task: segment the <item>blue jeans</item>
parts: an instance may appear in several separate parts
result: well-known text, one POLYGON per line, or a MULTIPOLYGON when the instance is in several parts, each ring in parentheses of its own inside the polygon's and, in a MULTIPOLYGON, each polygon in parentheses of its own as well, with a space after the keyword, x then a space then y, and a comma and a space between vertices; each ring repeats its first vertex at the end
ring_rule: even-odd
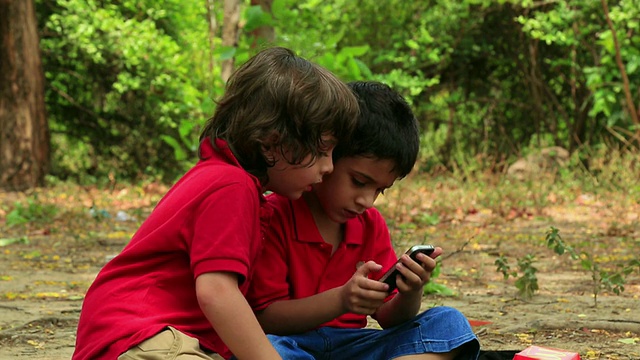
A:
POLYGON ((287 360, 318 359, 328 360, 349 359, 391 359, 401 356, 428 353, 446 353, 465 345, 457 359, 477 360, 480 345, 468 321, 458 310, 448 307, 434 307, 418 315, 412 320, 391 328, 381 330, 365 328, 349 329, 324 327, 306 333, 289 336, 268 335, 269 339, 282 358, 287 360))

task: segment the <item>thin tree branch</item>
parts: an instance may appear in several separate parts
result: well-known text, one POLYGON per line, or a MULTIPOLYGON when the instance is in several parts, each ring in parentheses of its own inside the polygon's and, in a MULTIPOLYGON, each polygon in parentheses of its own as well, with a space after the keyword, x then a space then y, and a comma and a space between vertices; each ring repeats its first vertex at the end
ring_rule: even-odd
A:
POLYGON ((622 61, 620 47, 615 29, 609 14, 609 9, 606 0, 600 0, 603 7, 605 17, 608 25, 611 32, 615 50, 615 57, 617 65, 620 71, 623 83, 623 88, 627 104, 627 107, 633 122, 636 125, 640 125, 640 120, 637 113, 630 89, 629 80, 624 65, 622 61))

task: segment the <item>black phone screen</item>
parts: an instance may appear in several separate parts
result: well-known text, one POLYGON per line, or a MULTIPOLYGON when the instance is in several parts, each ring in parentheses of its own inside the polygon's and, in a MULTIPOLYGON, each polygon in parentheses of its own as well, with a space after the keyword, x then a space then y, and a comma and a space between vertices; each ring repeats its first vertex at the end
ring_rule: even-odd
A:
MULTIPOLYGON (((389 285, 389 292, 395 290, 397 286, 396 281, 399 271, 395 267, 395 263, 391 268, 387 270, 383 276, 378 280, 386 283, 389 285)), ((416 245, 407 250, 406 254, 408 254, 412 260, 417 261, 417 253, 423 253, 429 256, 435 250, 433 246, 429 245, 416 245)))

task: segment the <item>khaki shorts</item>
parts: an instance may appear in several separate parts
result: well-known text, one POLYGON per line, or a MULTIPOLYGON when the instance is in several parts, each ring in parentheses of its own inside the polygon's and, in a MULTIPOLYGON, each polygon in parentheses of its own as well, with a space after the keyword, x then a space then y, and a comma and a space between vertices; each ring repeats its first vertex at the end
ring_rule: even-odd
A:
POLYGON ((200 345, 198 340, 184 334, 172 327, 168 327, 167 329, 146 340, 119 356, 117 360, 167 360, 171 359, 184 360, 198 359, 215 360, 223 360, 223 357, 215 353, 203 350, 200 345))

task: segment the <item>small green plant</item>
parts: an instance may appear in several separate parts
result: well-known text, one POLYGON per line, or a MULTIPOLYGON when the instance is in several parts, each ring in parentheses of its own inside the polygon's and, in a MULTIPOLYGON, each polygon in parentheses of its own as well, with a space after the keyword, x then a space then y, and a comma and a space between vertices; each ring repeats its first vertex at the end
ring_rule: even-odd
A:
POLYGON ((438 214, 432 214, 424 212, 421 216, 419 220, 419 222, 425 225, 430 226, 434 226, 440 223, 440 218, 438 214))
POLYGON ((546 241, 547 247, 553 250, 556 254, 561 255, 568 253, 574 261, 579 258, 579 257, 573 247, 565 243, 559 233, 558 229, 552 226, 546 233, 546 241))
POLYGON ((522 274, 517 280, 515 284, 519 291, 520 296, 526 299, 530 299, 539 288, 537 279, 536 275, 537 269, 532 265, 535 261, 535 256, 531 254, 527 254, 524 258, 518 259, 518 267, 522 274))
POLYGON ((510 277, 517 278, 515 283, 519 296, 526 300, 532 298, 535 293, 539 288, 536 274, 538 269, 533 266, 535 260, 535 256, 531 254, 527 254, 525 257, 518 259, 518 266, 519 272, 515 270, 512 270, 507 258, 502 254, 494 263, 497 267, 497 271, 503 274, 504 279, 506 280, 510 277))
POLYGON ((564 242, 557 228, 551 226, 547 233, 546 238, 547 246, 552 249, 559 255, 567 253, 575 260, 580 259, 581 267, 590 272, 592 280, 592 292, 594 296, 594 307, 597 307, 597 302, 598 296, 602 290, 614 292, 617 296, 625 291, 626 278, 637 269, 640 270, 640 259, 633 259, 618 265, 618 270, 602 268, 594 254, 584 251, 579 253, 572 247, 564 242))
POLYGON ((497 271, 503 274, 503 279, 506 280, 510 277, 514 277, 518 276, 516 271, 512 271, 508 262, 508 260, 504 255, 500 255, 498 258, 494 263, 497 267, 497 271))
POLYGON ((436 266, 431 275, 430 281, 425 285, 423 293, 426 295, 433 294, 445 296, 454 296, 455 292, 444 284, 434 282, 434 280, 438 278, 441 273, 441 264, 439 261, 436 266))
POLYGON ((37 195, 27 199, 26 205, 19 202, 14 203, 14 209, 7 214, 6 221, 7 226, 11 227, 13 226, 26 224, 32 222, 45 222, 49 221, 57 214, 58 210, 54 205, 46 204, 39 201, 37 195))
POLYGON ((23 237, 7 238, 0 238, 0 247, 2 247, 14 244, 28 244, 29 242, 27 237, 25 236, 21 236, 23 237))

